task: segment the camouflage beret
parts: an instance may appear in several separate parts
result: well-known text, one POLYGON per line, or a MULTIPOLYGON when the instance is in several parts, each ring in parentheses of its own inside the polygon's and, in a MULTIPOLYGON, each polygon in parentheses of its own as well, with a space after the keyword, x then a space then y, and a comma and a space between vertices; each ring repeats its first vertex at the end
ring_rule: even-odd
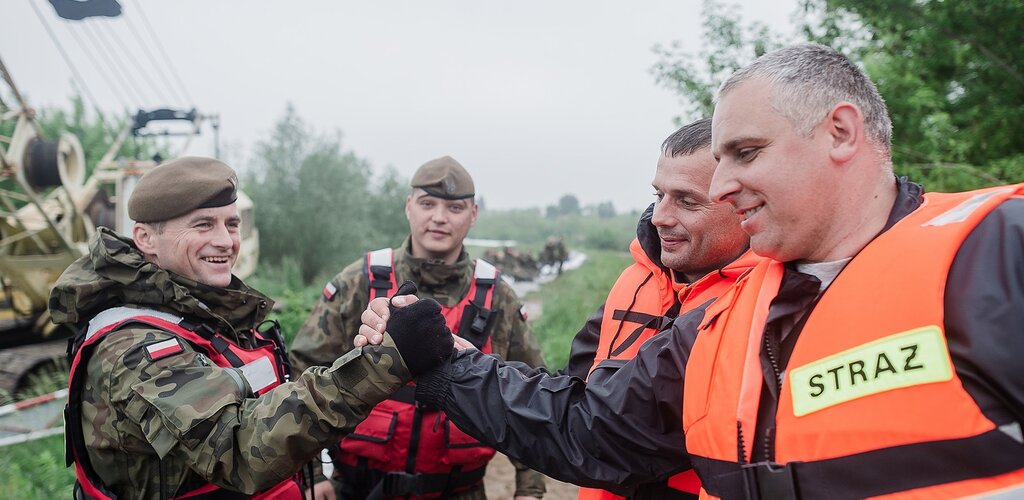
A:
POLYGON ((430 161, 422 165, 413 176, 411 182, 411 187, 422 189, 432 196, 444 199, 453 200, 472 198, 475 194, 474 183, 470 175, 461 164, 449 156, 445 156, 430 161))
POLYGON ((211 158, 195 157, 181 157, 165 163, 150 170, 139 180, 128 201, 128 213, 130 218, 138 222, 163 222, 188 213, 196 209, 226 206, 236 201, 238 180, 235 171, 223 162, 211 158))

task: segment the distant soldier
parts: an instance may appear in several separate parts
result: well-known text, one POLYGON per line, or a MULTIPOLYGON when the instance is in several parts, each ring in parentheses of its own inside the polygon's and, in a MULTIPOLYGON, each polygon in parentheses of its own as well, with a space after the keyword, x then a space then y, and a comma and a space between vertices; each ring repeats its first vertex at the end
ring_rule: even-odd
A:
POLYGON ((263 322, 273 302, 231 274, 240 246, 235 172, 224 163, 208 158, 185 157, 166 163, 143 175, 128 202, 129 216, 136 221, 131 240, 102 227, 91 241, 90 253, 75 261, 58 279, 48 305, 54 321, 80 331, 72 351, 66 431, 77 478, 75 498, 175 498, 199 495, 238 498, 237 492, 258 498, 299 499, 303 497, 297 472, 324 447, 352 430, 374 406, 416 374, 451 356, 451 335, 440 336, 409 349, 409 339, 389 338, 383 344, 342 353, 329 367, 307 370, 288 382, 287 360, 277 322, 263 322))
MULTIPOLYGON (((398 248, 374 250, 345 268, 326 285, 322 296, 294 341, 292 357, 295 370, 328 363, 351 348, 370 298, 394 295, 397 283, 411 279, 419 285, 419 297, 431 297, 440 302, 451 331, 469 340, 485 352, 533 366, 544 365, 539 346, 527 325, 520 300, 491 264, 481 259, 472 260, 462 244, 478 214, 473 180, 463 166, 448 156, 430 161, 420 167, 411 179, 412 192, 406 199, 405 212, 409 221, 410 235, 398 248)), ((496 453, 450 424, 445 413, 413 405, 413 386, 408 386, 380 405, 355 432, 331 452, 342 499, 361 499, 370 496, 393 497, 479 499, 486 498, 482 482, 487 464, 496 453)), ((543 475, 517 465, 515 496, 540 499, 545 491, 543 475)))
POLYGON ((559 275, 562 273, 564 262, 568 257, 568 252, 562 238, 558 236, 550 236, 546 241, 545 245, 541 255, 541 264, 552 266, 557 266, 557 271, 559 275))

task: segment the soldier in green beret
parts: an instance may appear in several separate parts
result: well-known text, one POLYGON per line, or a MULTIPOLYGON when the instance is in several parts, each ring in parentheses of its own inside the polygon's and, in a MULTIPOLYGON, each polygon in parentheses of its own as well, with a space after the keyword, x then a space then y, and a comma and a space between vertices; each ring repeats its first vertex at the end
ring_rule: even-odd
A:
POLYGON ((136 221, 131 239, 101 227, 91 242, 90 253, 77 260, 61 276, 51 294, 49 307, 54 321, 80 331, 73 344, 66 424, 69 457, 76 465, 76 498, 172 498, 205 494, 238 497, 239 493, 260 498, 303 498, 300 469, 327 446, 353 430, 375 404, 399 388, 414 374, 451 356, 451 335, 435 337, 432 349, 406 349, 407 339, 394 338, 380 346, 340 353, 326 365, 291 375, 277 323, 264 321, 273 302, 230 274, 240 247, 236 173, 224 163, 208 158, 184 157, 159 165, 141 178, 129 199, 129 216, 136 221))
MULTIPOLYGON (((487 352, 536 367, 544 366, 541 350, 530 330, 519 299, 490 262, 471 258, 462 244, 478 215, 473 179, 463 166, 449 156, 425 162, 414 174, 405 207, 411 235, 398 247, 373 251, 349 265, 326 284, 322 296, 293 342, 292 361, 295 372, 309 367, 330 364, 336 355, 351 349, 361 323, 360 316, 372 298, 393 295, 397 284, 410 279, 419 285, 419 296, 432 298, 440 303, 450 329, 487 352)), ((412 387, 407 387, 376 407, 368 419, 332 450, 334 478, 340 498, 435 498, 486 499, 482 481, 487 464, 495 452, 459 431, 442 412, 412 405, 412 387)), ((545 491, 543 475, 517 464, 515 496, 522 499, 542 497, 545 491)))

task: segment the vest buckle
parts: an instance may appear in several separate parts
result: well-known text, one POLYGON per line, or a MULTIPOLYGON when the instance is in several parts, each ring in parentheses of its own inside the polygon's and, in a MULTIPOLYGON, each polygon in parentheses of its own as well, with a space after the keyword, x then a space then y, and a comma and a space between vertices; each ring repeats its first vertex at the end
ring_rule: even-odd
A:
POLYGON ((796 500, 800 499, 795 471, 793 464, 780 464, 765 462, 760 462, 753 464, 747 464, 742 466, 744 485, 748 499, 796 500))

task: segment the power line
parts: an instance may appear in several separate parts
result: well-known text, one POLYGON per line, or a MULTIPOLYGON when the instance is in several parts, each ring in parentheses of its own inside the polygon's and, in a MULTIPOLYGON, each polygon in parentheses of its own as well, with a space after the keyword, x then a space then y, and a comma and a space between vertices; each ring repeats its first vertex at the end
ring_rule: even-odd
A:
POLYGON ((123 14, 122 16, 125 20, 128 27, 138 44, 142 49, 151 63, 159 74, 159 78, 163 84, 170 92, 174 99, 184 102, 188 101, 172 83, 170 78, 164 71, 162 65, 158 63, 144 40, 139 34, 130 16, 123 14))
POLYGON ((188 92, 177 71, 160 40, 156 35, 143 10, 141 2, 135 2, 144 25, 166 62, 170 71, 174 77, 191 106, 194 106, 194 102, 188 92))
POLYGON ((84 22, 83 25, 86 29, 86 33, 96 42, 104 56, 110 61, 110 67, 119 74, 126 88, 128 88, 136 100, 136 103, 140 108, 146 100, 143 94, 133 76, 111 47, 105 37, 92 23, 84 22))
POLYGON ((111 25, 109 32, 115 43, 115 45, 120 46, 124 54, 128 57, 136 72, 140 74, 145 80, 149 87, 156 95, 158 99, 163 100, 165 105, 170 103, 153 79, 149 71, 144 71, 142 66, 136 58, 133 52, 125 45, 111 25))
MULTIPOLYGON (((89 88, 59 41, 49 26, 34 0, 29 0, 29 3, 52 41, 56 47, 62 58, 69 68, 73 77, 82 89, 95 109, 99 112, 100 108, 97 101, 89 88)), ((103 119, 102 114, 98 113, 102 125, 106 128, 106 124, 103 119)))
POLYGON ((115 97, 121 105, 123 109, 127 110, 132 107, 123 99, 123 94, 108 74, 108 72, 101 69, 99 62, 80 37, 74 28, 69 25, 67 30, 72 36, 77 44, 89 59, 93 67, 97 68, 99 73, 109 88, 115 90, 115 97))

